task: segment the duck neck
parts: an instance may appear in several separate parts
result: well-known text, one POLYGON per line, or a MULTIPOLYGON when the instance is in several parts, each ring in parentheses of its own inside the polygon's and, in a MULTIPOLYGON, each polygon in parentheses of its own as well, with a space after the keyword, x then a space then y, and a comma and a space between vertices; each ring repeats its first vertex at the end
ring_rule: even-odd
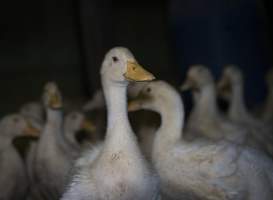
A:
POLYGON ((195 114, 195 119, 199 117, 209 119, 213 119, 218 118, 220 114, 219 113, 217 106, 215 90, 214 85, 210 84, 202 87, 199 92, 198 98, 195 98, 195 104, 193 112, 194 116, 195 114))
POLYGON ((64 128, 64 138, 68 144, 68 146, 76 151, 80 151, 80 144, 77 142, 76 137, 76 131, 74 131, 68 128, 64 128))
POLYGON ((126 96, 127 83, 115 82, 107 80, 103 80, 102 84, 106 101, 107 109, 107 126, 106 139, 111 138, 120 139, 122 138, 123 140, 130 135, 134 135, 132 134, 128 134, 128 132, 132 132, 131 126, 130 126, 128 118, 127 109, 127 94, 126 96))
POLYGON ((48 137, 53 137, 58 139, 62 136, 60 136, 60 132, 62 132, 63 128, 63 118, 62 111, 57 109, 55 110, 56 109, 47 108, 46 112, 47 116, 47 120, 44 131, 46 133, 41 135, 43 136, 48 137))
POLYGON ((235 120, 239 120, 248 118, 249 116, 247 109, 244 103, 243 96, 243 85, 238 84, 234 84, 234 85, 232 88, 231 100, 231 104, 229 109, 228 114, 230 118, 230 119, 235 120))
POLYGON ((172 98, 172 102, 166 103, 165 101, 164 105, 159 106, 159 112, 161 116, 161 125, 156 134, 155 143, 155 149, 157 145, 162 150, 162 146, 171 145, 171 146, 178 141, 180 141, 182 136, 182 130, 184 122, 184 111, 182 102, 178 94, 177 97, 172 98))

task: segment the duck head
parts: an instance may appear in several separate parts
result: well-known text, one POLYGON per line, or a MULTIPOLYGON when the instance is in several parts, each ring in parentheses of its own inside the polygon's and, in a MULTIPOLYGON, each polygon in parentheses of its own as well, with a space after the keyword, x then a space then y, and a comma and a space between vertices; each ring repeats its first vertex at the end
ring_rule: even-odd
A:
POLYGON ((207 86, 208 85, 213 85, 214 83, 214 81, 212 75, 208 69, 205 66, 201 65, 195 65, 191 66, 187 73, 185 82, 182 84, 181 89, 183 91, 189 90, 198 91, 207 86))
POLYGON ((25 136, 34 137, 36 138, 39 137, 41 130, 34 128, 30 122, 22 116, 18 114, 13 114, 5 117, 1 120, 0 125, 3 131, 3 134, 8 134, 5 136, 12 138, 25 136))
POLYGON ((43 99, 43 101, 45 105, 45 107, 53 109, 61 109, 63 106, 61 93, 56 83, 52 82, 50 82, 46 84, 44 88, 43 99))
POLYGON ((71 130, 69 131, 76 132, 82 130, 92 133, 92 132, 96 131, 96 127, 93 123, 93 122, 87 119, 83 113, 74 111, 76 112, 72 112, 67 115, 66 115, 64 124, 65 128, 71 130))
POLYGON ((237 86, 241 86, 243 83, 243 77, 241 72, 238 67, 237 67, 233 65, 228 65, 230 66, 226 66, 220 79, 217 84, 217 91, 220 97, 226 100, 230 100, 233 88, 237 86))
POLYGON ((116 47, 112 49, 106 54, 106 55, 102 64, 101 73, 102 77, 113 82, 121 83, 125 83, 128 81, 149 81, 155 79, 155 77, 141 66, 138 63, 132 54, 127 48, 121 47, 116 47))
POLYGON ((37 102, 32 102, 25 104, 21 107, 20 112, 24 117, 38 119, 36 120, 43 121, 44 121, 44 109, 42 105, 43 104, 41 104, 37 102))
POLYGON ((85 115, 81 112, 74 111, 66 115, 64 123, 65 134, 66 134, 68 139, 71 138, 72 138, 72 143, 75 139, 80 143, 82 143, 82 141, 87 140, 92 140, 92 141, 96 139, 96 127, 92 121, 87 119, 85 115))
POLYGON ((163 81, 152 81, 154 82, 150 82, 143 86, 136 98, 129 102, 128 107, 128 111, 136 111, 142 109, 151 110, 157 112, 162 112, 160 111, 169 105, 177 105, 173 102, 177 99, 176 97, 180 98, 180 97, 174 88, 172 87, 167 83, 163 81))

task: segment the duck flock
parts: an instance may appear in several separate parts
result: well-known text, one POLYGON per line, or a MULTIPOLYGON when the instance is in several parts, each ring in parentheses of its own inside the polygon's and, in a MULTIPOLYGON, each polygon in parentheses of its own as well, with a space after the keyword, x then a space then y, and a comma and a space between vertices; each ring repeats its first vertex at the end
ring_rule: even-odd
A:
POLYGON ((102 89, 97 91, 91 100, 84 104, 79 111, 66 111, 65 102, 56 83, 50 82, 45 85, 42 95, 42 102, 31 102, 22 106, 18 113, 5 116, 0 120, 0 200, 166 200, 273 200, 273 70, 269 71, 266 78, 268 86, 268 96, 264 105, 254 112, 249 111, 245 105, 243 96, 244 90, 242 72, 235 66, 227 66, 224 70, 221 78, 216 84, 210 71, 202 65, 194 65, 188 70, 185 81, 179 90, 165 81, 155 79, 154 75, 139 65, 136 59, 128 49, 123 47, 115 47, 106 54, 100 70, 102 89), (193 97, 193 107, 186 122, 183 100, 180 91, 190 90, 193 97), (14 144, 14 139, 28 137, 29 144, 23 157, 14 144), (216 103, 219 97, 228 102, 227 112, 223 112, 216 103), (37 139, 29 140, 29 136, 37 139))

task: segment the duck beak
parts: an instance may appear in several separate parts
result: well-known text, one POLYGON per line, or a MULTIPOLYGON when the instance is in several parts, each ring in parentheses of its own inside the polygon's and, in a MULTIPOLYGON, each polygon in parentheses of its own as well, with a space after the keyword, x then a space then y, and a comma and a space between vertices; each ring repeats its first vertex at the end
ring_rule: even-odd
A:
POLYGON ((62 108, 62 102, 61 97, 57 94, 51 94, 50 96, 49 105, 51 108, 58 109, 62 108))
POLYGON ((87 131, 88 132, 92 132, 96 131, 96 127, 92 121, 85 119, 82 123, 81 127, 82 129, 87 131))
POLYGON ((192 78, 188 77, 187 78, 183 84, 181 85, 180 90, 183 91, 187 91, 191 89, 195 88, 196 85, 194 80, 192 78))
POLYGON ((27 120, 27 125, 25 129, 24 128, 23 132, 25 136, 29 136, 37 138, 40 136, 40 130, 32 126, 32 124, 28 121, 27 120))
POLYGON ((152 74, 146 70, 136 62, 134 61, 127 61, 127 69, 124 75, 125 78, 130 81, 151 81, 155 79, 154 75, 152 74))
POLYGON ((138 99, 134 100, 133 100, 128 103, 128 110, 129 112, 133 112, 139 110, 141 106, 141 100, 136 100, 138 99))

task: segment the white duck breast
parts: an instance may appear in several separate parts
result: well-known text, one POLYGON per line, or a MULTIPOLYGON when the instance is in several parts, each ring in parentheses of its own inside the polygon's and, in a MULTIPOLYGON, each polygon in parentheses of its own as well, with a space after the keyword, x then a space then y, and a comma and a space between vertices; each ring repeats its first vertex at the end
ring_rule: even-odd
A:
POLYGON ((251 137, 249 137, 247 142, 251 146, 259 149, 264 150, 272 155, 273 151, 273 136, 271 135, 271 131, 269 127, 264 123, 253 117, 248 111, 244 102, 243 95, 243 75, 237 67, 233 66, 229 66, 225 68, 225 69, 222 77, 218 84, 218 88, 220 96, 227 99, 230 103, 228 111, 228 117, 234 122, 242 124, 249 132, 251 137))
POLYGON ((153 75, 148 72, 139 66, 131 53, 126 48, 118 47, 109 51, 106 55, 101 68, 101 74, 102 84, 107 106, 107 128, 105 142, 96 149, 85 154, 78 162, 79 170, 74 176, 72 181, 67 191, 63 196, 63 200, 81 199, 82 200, 98 200, 102 199, 115 200, 146 200, 156 199, 158 195, 157 179, 152 172, 140 152, 136 139, 129 123, 127 113, 126 90, 128 84, 127 80, 138 81, 146 81, 154 79, 153 75))
POLYGON ((198 199, 207 200, 268 200, 272 198, 273 170, 273 165, 272 161, 257 151, 224 141, 218 142, 214 142, 204 139, 196 139, 190 142, 184 140, 183 134, 184 110, 180 95, 169 85, 162 81, 156 81, 148 84, 141 92, 141 97, 146 96, 146 99, 138 98, 129 104, 129 109, 146 109, 156 111, 161 115, 162 123, 156 134, 154 144, 152 157, 155 167, 159 174, 162 188, 163 196, 169 199, 185 199, 194 200, 198 199))
POLYGON ((14 114, 3 118, 0 123, 0 132, 1 130, 0 137, 0 185, 1 189, 0 198, 2 200, 14 200, 25 199, 28 186, 28 181, 25 167, 23 161, 19 155, 17 151, 13 145, 12 142, 15 137, 27 135, 33 135, 38 136, 38 131, 30 126, 28 122, 20 115, 14 114))
POLYGON ((214 81, 212 76, 208 69, 203 66, 196 65, 190 68, 187 75, 187 79, 182 87, 182 90, 192 89, 194 94, 194 106, 193 110, 190 115, 188 122, 187 127, 191 132, 211 139, 216 140, 224 139, 232 142, 237 144, 241 144, 245 143, 248 133, 246 129, 242 126, 238 124, 232 122, 223 116, 220 112, 217 106, 216 99, 216 93, 214 81))

